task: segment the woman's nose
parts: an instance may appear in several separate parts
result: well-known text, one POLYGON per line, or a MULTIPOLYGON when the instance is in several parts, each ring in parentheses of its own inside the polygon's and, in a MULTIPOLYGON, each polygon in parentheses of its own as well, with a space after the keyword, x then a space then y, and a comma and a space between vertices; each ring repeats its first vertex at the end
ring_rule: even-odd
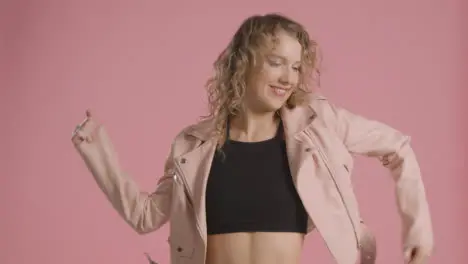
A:
POLYGON ((283 85, 288 85, 292 83, 291 77, 292 75, 290 71, 291 70, 285 69, 282 73, 279 79, 279 82, 283 85))

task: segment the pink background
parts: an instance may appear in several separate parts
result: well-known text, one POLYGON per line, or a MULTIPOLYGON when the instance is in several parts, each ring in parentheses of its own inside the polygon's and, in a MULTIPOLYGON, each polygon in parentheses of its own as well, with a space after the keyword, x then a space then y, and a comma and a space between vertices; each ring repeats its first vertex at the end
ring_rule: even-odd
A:
MULTIPOLYGON (((244 18, 255 13, 280 11, 302 22, 322 46, 325 61, 322 85, 329 99, 357 113, 386 122, 412 136, 414 149, 419 156, 433 216, 436 249, 430 263, 468 263, 467 190, 468 119, 465 113, 468 81, 468 18, 467 1, 457 0, 405 1, 401 0, 385 1, 381 0, 275 1, 204 1, 192 2, 75 0, 9 1, 2 0, 0 6, 1 142, 0 197, 0 264, 32 263, 51 264, 111 263, 116 264, 147 263, 143 253, 148 251, 159 263, 168 263, 167 227, 148 236, 139 236, 124 223, 106 200, 72 147, 70 133, 76 123, 82 120, 85 108, 92 107, 109 129, 124 166, 145 191, 153 190, 174 136, 183 127, 206 113, 203 85, 211 69, 211 64, 244 18)), ((399 218, 396 211, 392 179, 377 161, 358 157, 354 178, 363 216, 378 237, 378 264, 401 263, 399 218)), ((333 263, 321 239, 315 233, 307 239, 303 263, 333 263)))

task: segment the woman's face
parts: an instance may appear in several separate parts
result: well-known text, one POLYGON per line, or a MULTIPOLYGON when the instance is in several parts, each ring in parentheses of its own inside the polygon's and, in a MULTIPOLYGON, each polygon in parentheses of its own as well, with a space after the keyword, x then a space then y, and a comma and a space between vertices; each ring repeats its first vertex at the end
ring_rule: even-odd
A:
POLYGON ((251 71, 247 80, 247 85, 245 101, 245 107, 254 112, 272 112, 276 111, 282 107, 298 85, 301 62, 302 47, 297 39, 284 32, 278 32, 274 45, 267 47, 259 53, 259 58, 256 64, 251 71))

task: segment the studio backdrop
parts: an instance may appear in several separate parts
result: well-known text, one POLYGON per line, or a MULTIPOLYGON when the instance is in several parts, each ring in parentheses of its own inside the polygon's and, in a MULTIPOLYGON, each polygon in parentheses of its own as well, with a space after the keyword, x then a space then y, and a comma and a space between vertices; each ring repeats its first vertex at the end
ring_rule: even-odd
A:
MULTIPOLYGON (((85 263, 146 264, 145 252, 160 264, 169 263, 168 227, 144 236, 138 235, 120 218, 101 192, 70 142, 73 127, 84 118, 85 110, 91 108, 108 129, 123 166, 144 191, 152 192, 160 175, 173 138, 181 129, 207 113, 205 82, 212 72, 212 64, 247 15, 280 12, 304 24, 319 45, 323 56, 321 90, 334 103, 366 117, 383 121, 411 136, 413 146, 419 160, 432 214, 435 234, 435 251, 430 263, 468 264, 468 205, 468 168, 466 161, 468 150, 468 64, 468 14, 465 0, 403 1, 348 0, 270 1, 265 0, 207 1, 13 0, 2 0, 0 4, 0 140, 0 264, 81 264, 85 263)), ((396 208, 393 179, 377 160, 357 157, 353 179, 363 218, 377 238, 378 264, 402 263, 400 220, 396 208)), ((331 256, 319 235, 315 232, 307 236, 302 263, 333 264, 331 256)))

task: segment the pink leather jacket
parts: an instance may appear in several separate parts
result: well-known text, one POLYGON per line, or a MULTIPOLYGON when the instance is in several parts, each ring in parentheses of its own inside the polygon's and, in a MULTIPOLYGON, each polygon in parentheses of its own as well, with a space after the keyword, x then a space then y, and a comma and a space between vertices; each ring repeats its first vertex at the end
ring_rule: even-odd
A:
MULTIPOLYGON (((314 96, 307 105, 290 109, 282 108, 281 113, 285 131, 287 150, 293 179, 298 192, 310 217, 309 222, 309 231, 317 229, 338 264, 355 264, 361 251, 361 263, 373 263, 375 256, 375 243, 371 233, 362 225, 358 206, 350 178, 353 168, 353 153, 377 158, 391 173, 396 183, 396 192, 398 205, 403 225, 403 246, 412 245, 425 245, 432 247, 433 240, 432 227, 419 167, 414 154, 410 146, 408 137, 384 124, 369 120, 333 105, 325 97, 314 96)), ((141 234, 154 231, 170 220, 170 233, 171 263, 201 264, 205 263, 207 236, 205 208, 205 192, 206 182, 216 145, 216 139, 213 135, 212 120, 205 120, 181 130, 174 140, 170 154, 166 161, 164 173, 153 193, 142 192, 132 179, 120 167, 117 156, 102 125, 98 130, 91 147, 78 151, 100 187, 114 207, 132 228, 141 234)))

